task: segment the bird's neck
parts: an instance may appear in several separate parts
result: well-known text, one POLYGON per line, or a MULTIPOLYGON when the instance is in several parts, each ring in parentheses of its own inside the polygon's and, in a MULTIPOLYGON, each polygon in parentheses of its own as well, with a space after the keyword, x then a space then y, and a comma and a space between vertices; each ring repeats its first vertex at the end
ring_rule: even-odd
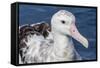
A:
POLYGON ((72 55, 71 55, 73 51, 73 47, 74 49, 72 39, 68 36, 60 34, 61 33, 53 32, 54 44, 54 51, 56 59, 58 57, 68 60, 70 60, 71 57, 72 59, 72 55), (66 59, 67 56, 68 59, 66 59))
POLYGON ((60 52, 67 48, 68 47, 69 48, 72 44, 72 39, 68 36, 61 34, 57 32, 53 31, 52 33, 53 33, 54 42, 54 46, 55 50, 59 51, 60 49, 60 52))

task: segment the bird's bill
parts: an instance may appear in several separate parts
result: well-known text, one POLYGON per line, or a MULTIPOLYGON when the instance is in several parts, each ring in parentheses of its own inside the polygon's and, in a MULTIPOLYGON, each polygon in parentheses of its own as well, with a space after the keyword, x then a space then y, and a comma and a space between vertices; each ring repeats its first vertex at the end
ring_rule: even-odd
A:
POLYGON ((86 48, 88 48, 88 41, 85 37, 80 34, 75 25, 75 23, 71 24, 71 29, 70 27, 71 35, 71 36, 79 42, 86 48))

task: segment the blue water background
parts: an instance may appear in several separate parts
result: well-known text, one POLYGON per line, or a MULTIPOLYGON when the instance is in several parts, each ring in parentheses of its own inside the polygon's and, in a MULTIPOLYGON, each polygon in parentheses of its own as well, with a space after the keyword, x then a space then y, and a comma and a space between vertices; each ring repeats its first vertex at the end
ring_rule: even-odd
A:
POLYGON ((30 24, 36 23, 37 22, 46 21, 47 23, 51 23, 50 22, 52 15, 58 11, 63 9, 71 12, 75 15, 76 19, 76 24, 78 29, 80 33, 88 39, 89 43, 89 48, 87 49, 83 47, 80 43, 73 39, 75 45, 74 45, 77 51, 82 57, 84 60, 95 60, 96 58, 96 10, 95 8, 91 8, 75 7, 64 7, 48 6, 43 6, 39 5, 41 6, 37 5, 39 6, 35 5, 20 5, 19 8, 19 25, 30 24))

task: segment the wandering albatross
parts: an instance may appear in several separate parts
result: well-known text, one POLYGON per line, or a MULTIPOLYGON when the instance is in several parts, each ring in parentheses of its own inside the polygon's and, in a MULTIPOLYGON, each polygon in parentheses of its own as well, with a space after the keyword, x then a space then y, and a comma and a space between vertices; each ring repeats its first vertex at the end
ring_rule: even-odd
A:
POLYGON ((72 39, 73 38, 77 40, 79 42, 85 47, 88 48, 88 40, 80 34, 75 25, 75 17, 71 12, 64 10, 60 10, 54 14, 51 19, 51 26, 46 23, 42 22, 43 23, 31 24, 29 26, 29 24, 21 26, 20 25, 19 32, 19 53, 20 51, 19 56, 19 62, 20 64, 31 63, 35 63, 48 62, 52 62, 67 61, 71 61, 82 60, 82 59, 78 53, 76 51, 74 47, 74 45, 72 39))

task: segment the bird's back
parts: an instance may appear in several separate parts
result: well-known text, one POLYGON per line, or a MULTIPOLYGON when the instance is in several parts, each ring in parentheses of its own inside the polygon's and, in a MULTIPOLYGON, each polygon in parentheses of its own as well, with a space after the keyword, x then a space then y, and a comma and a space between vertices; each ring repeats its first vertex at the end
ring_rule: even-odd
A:
POLYGON ((21 60, 20 61, 24 63, 30 63, 43 62, 47 61, 47 59, 49 55, 52 50, 53 46, 53 40, 49 37, 50 33, 50 29, 51 29, 49 25, 46 23, 37 23, 39 24, 26 25, 19 28, 19 42, 20 40, 19 45, 19 53, 20 51, 19 56, 21 56, 21 60))

